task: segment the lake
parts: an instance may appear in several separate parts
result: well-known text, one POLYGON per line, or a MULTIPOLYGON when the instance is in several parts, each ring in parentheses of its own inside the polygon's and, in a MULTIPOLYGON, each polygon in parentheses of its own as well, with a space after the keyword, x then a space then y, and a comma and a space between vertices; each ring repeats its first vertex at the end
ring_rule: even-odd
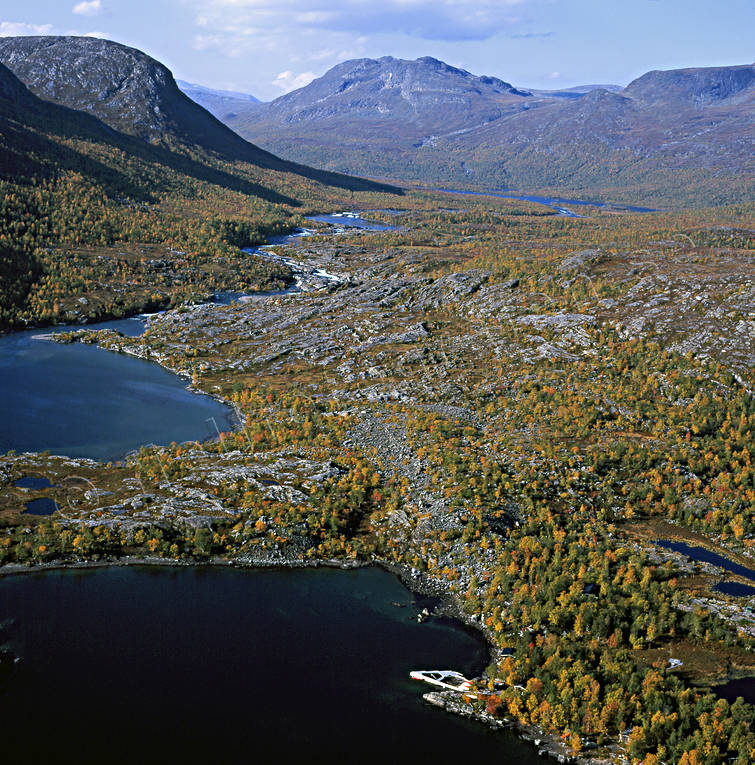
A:
POLYGON ((733 561, 704 547, 695 545, 689 545, 682 542, 667 540, 657 540, 655 543, 660 546, 683 554, 694 560, 709 563, 730 572, 751 580, 755 583, 755 570, 736 563, 733 561))
MULTIPOLYGON (((0 454, 12 449, 19 452, 50 450, 53 454, 111 460, 149 443, 164 444, 217 437, 211 417, 222 431, 233 427, 233 413, 230 408, 209 396, 193 393, 186 389, 187 381, 153 363, 82 344, 61 344, 39 339, 40 335, 76 329, 82 327, 56 327, 15 333, 0 337, 0 454)), ((88 325, 90 329, 114 328, 133 337, 143 333, 144 325, 138 318, 88 325)))
POLYGON ((547 761, 509 731, 495 731, 428 706, 420 697, 430 686, 408 679, 410 669, 452 668, 473 676, 485 666, 488 652, 480 638, 452 620, 433 617, 419 625, 415 615, 432 601, 413 596, 394 576, 376 568, 343 571, 332 569, 243 571, 230 568, 171 568, 121 567, 82 571, 71 570, 0 578, 0 623, 11 621, 0 636, 21 659, 0 694, 5 762, 182 762, 406 762, 497 761, 532 765, 547 761))
POLYGON ((755 704, 755 678, 742 678, 744 679, 733 680, 724 685, 716 686, 711 689, 716 695, 732 703, 740 696, 749 704, 755 704))

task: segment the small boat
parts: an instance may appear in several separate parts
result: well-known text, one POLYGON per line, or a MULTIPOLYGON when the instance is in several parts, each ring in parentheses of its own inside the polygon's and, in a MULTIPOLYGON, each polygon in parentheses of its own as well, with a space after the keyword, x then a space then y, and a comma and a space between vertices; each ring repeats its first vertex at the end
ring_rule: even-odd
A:
POLYGON ((469 691, 472 686, 471 682, 458 672, 450 670, 426 670, 422 671, 416 670, 410 672, 410 678, 417 680, 421 680, 433 685, 449 690, 456 691, 462 693, 469 691))

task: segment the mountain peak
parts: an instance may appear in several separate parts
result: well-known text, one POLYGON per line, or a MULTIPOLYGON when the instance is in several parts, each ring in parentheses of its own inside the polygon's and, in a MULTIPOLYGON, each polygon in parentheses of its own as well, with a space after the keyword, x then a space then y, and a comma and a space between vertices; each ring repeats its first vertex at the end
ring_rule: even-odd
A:
POLYGON ((115 130, 154 143, 196 145, 222 155, 265 165, 280 163, 278 159, 245 141, 180 91, 170 71, 162 64, 139 50, 108 40, 86 37, 47 36, 0 38, 0 59, 37 97, 94 116, 115 130))
POLYGON ((479 77, 429 56, 408 60, 386 56, 378 59, 363 58, 342 62, 306 86, 276 99, 267 108, 252 115, 251 120, 272 118, 285 123, 338 119, 339 115, 351 118, 356 114, 381 121, 401 116, 423 125, 463 126, 471 115, 481 123, 500 117, 503 109, 531 95, 514 88, 508 83, 494 77, 479 77))
POLYGON ((470 73, 465 70, 454 67, 438 59, 429 56, 425 56, 416 59, 416 64, 421 64, 432 69, 439 71, 453 73, 459 75, 473 77, 470 73))
POLYGON ((93 114, 116 129, 150 140, 165 131, 170 112, 166 98, 176 86, 168 69, 142 52, 117 43, 96 38, 52 36, 48 37, 16 37, 0 38, 0 58, 36 95, 53 102, 93 114))

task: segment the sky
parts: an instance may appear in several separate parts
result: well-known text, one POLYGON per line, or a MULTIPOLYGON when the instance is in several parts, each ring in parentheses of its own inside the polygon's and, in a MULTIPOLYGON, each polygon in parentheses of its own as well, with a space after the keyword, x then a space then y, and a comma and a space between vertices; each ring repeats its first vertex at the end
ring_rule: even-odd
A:
POLYGON ((103 37, 136 47, 167 65, 177 78, 215 88, 246 92, 266 101, 306 84, 339 62, 353 58, 389 56, 410 59, 429 55, 478 75, 493 75, 520 87, 555 89, 585 84, 626 84, 648 70, 752 63, 755 59, 755 3, 751 0, 345 0, 63 0, 3 0, 0 9, 0 36, 38 34, 73 34, 103 37))

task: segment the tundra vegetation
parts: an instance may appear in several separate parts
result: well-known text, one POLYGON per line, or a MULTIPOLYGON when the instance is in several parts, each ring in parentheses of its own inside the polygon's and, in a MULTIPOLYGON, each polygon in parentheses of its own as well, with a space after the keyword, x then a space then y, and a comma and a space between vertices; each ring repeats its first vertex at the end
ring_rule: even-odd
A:
POLYGON ((745 765, 755 760, 755 711, 741 699, 731 704, 706 689, 731 673, 755 674, 755 619, 744 602, 712 590, 721 577, 653 544, 654 533, 689 536, 752 568, 755 563, 755 476, 751 456, 755 418, 752 374, 755 294, 751 207, 640 215, 587 208, 585 218, 562 218, 537 205, 493 199, 411 193, 402 198, 364 194, 359 203, 394 231, 337 233, 327 228, 283 246, 286 256, 341 276, 323 289, 226 305, 192 305, 187 299, 221 282, 181 277, 219 261, 227 288, 289 280, 282 266, 239 252, 237 246, 301 219, 263 214, 246 230, 232 194, 209 199, 201 191, 174 220, 167 195, 154 213, 102 200, 79 201, 68 180, 18 191, 5 184, 4 209, 17 210, 4 225, 7 241, 24 238, 35 264, 6 282, 7 322, 59 320, 61 304, 106 293, 133 279, 145 292, 166 289, 159 305, 182 304, 149 320, 143 337, 79 330, 64 338, 152 359, 237 407, 240 426, 212 441, 146 448, 110 465, 43 454, 6 455, 0 462, 0 563, 25 565, 144 556, 168 560, 303 565, 325 560, 381 563, 399 568, 417 586, 448 594, 466 619, 484 631, 494 649, 491 664, 467 701, 479 711, 533 726, 564 741, 574 753, 657 763, 745 765), (151 275, 135 242, 180 250, 170 269, 176 280, 151 275), (61 510, 47 519, 22 513, 24 501, 41 495, 56 499, 61 510), (12 485, 23 475, 47 476, 52 488, 22 491, 12 485), (50 197, 70 198, 71 216, 57 216, 50 197))

